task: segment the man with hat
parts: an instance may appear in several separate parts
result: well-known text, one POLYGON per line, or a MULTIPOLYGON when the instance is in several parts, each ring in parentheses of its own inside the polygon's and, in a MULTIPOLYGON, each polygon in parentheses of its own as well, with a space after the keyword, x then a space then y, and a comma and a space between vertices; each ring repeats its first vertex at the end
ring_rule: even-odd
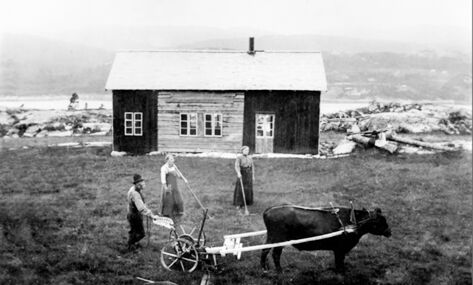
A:
POLYGON ((127 219, 130 225, 129 237, 128 242, 128 249, 131 250, 141 247, 138 242, 144 238, 145 234, 142 215, 148 216, 154 219, 159 216, 153 214, 151 210, 146 206, 142 193, 142 191, 145 187, 145 182, 143 178, 138 174, 134 174, 133 179, 133 186, 129 190, 127 196, 128 206, 128 210, 127 219))

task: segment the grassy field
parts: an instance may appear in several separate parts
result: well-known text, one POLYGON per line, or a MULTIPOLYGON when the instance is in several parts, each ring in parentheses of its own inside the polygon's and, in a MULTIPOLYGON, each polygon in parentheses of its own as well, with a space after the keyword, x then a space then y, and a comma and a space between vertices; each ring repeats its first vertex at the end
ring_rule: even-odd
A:
MULTIPOLYGON (((231 206, 234 178, 233 161, 224 159, 178 158, 177 164, 214 218, 206 223, 206 233, 209 245, 221 246, 224 234, 247 232, 264 229, 261 213, 269 206, 284 203, 291 203, 308 206, 348 205, 351 199, 357 207, 381 207, 392 229, 393 236, 388 239, 367 234, 346 258, 347 271, 344 275, 334 272, 333 255, 328 252, 308 253, 286 247, 282 256, 283 273, 278 275, 273 271, 264 275, 259 267, 259 252, 244 253, 240 262, 229 256, 220 259, 226 268, 221 275, 213 276, 214 284, 471 284, 472 190, 472 153, 458 153, 426 155, 385 155, 373 149, 358 152, 350 157, 326 160, 282 159, 256 159, 255 205, 248 210, 254 215, 242 216, 231 206)), ((139 252, 127 253, 125 249, 128 229, 126 218, 126 193, 130 186, 133 173, 140 173, 149 180, 144 194, 152 209, 158 209, 159 186, 158 171, 164 159, 160 156, 126 157, 119 158, 109 157, 110 148, 72 148, 37 147, 12 151, 3 150, 0 155, 0 284, 142 284, 135 277, 141 277, 154 280, 169 280, 179 284, 199 284, 203 272, 184 274, 164 270, 159 263, 159 251, 168 239, 168 231, 153 226, 149 246, 139 252)), ((186 204, 186 225, 199 224, 201 213, 191 195, 182 187, 186 204)), ((262 243, 261 239, 256 238, 248 241, 252 244, 262 243)))

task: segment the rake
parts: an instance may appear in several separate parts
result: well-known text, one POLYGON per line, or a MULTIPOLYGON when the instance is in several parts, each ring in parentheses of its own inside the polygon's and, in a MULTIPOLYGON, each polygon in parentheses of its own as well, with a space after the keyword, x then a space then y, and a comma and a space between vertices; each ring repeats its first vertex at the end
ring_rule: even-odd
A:
POLYGON ((246 199, 244 188, 244 187, 241 177, 239 179, 241 187, 241 188, 243 199, 245 209, 245 213, 243 214, 248 215, 249 215, 249 212, 247 208, 246 199))

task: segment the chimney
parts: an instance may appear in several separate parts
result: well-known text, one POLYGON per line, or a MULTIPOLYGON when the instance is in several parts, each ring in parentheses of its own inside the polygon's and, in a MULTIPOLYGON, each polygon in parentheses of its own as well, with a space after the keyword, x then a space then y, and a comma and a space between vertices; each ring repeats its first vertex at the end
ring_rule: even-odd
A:
POLYGON ((253 55, 255 55, 255 51, 256 52, 254 48, 254 37, 250 37, 249 40, 249 47, 248 54, 253 55))

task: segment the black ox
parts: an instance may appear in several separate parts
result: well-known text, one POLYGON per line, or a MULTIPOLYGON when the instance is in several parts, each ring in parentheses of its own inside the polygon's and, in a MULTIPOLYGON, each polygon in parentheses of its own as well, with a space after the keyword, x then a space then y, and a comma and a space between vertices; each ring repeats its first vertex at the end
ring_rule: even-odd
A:
MULTIPOLYGON (((331 250, 334 251, 336 271, 344 271, 344 260, 345 256, 359 241, 364 234, 369 233, 376 235, 391 236, 391 231, 379 207, 373 211, 363 210, 353 210, 349 208, 318 208, 314 209, 290 205, 282 205, 268 208, 263 214, 264 221, 267 231, 267 235, 266 244, 275 243, 306 238, 331 233, 343 229, 343 226, 355 226, 355 232, 346 232, 341 235, 326 239, 293 245, 296 249, 309 251, 318 250, 331 250)), ((283 247, 274 247, 272 254, 276 269, 278 272, 282 270, 280 263, 280 259, 283 247)), ((268 269, 266 259, 271 249, 263 249, 261 257, 261 265, 265 271, 268 269)))

